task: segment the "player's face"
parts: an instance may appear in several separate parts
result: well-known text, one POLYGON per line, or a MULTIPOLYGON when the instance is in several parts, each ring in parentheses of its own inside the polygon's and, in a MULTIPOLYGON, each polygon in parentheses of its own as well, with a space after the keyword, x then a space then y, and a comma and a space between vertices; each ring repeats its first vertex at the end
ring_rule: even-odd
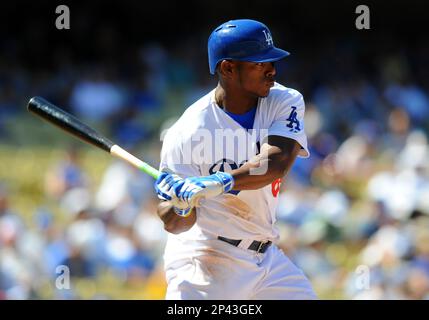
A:
POLYGON ((274 85, 276 70, 273 62, 256 63, 254 62, 242 62, 236 61, 237 71, 237 80, 244 91, 251 94, 255 95, 259 97, 264 97, 268 96, 270 88, 274 85))

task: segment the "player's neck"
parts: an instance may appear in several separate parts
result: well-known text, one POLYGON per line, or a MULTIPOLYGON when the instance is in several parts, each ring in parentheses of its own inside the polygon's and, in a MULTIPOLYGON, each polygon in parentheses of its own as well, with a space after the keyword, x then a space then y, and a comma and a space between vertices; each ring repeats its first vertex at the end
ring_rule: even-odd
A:
POLYGON ((256 106, 258 101, 257 97, 243 95, 243 94, 239 92, 235 93, 232 89, 227 92, 219 83, 215 91, 215 97, 217 105, 223 109, 229 112, 236 114, 243 114, 247 112, 256 106))

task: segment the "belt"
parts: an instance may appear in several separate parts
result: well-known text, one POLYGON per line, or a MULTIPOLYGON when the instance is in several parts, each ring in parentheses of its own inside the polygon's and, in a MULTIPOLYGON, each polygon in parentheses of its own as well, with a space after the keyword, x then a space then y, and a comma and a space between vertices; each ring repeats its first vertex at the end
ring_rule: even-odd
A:
MULTIPOLYGON (((268 248, 272 243, 271 241, 263 242, 254 240, 250 245, 249 245, 247 249, 255 251, 258 253, 265 253, 268 248)), ((237 247, 242 241, 243 240, 238 240, 230 239, 220 236, 218 236, 218 239, 222 241, 226 242, 232 245, 237 247)))

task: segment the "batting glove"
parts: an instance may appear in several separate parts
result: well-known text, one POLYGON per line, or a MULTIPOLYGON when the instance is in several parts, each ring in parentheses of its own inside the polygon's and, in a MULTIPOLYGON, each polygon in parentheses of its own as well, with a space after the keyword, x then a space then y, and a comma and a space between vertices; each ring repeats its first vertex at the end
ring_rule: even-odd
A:
POLYGON ((180 200, 188 204, 191 208, 199 205, 199 200, 205 198, 210 198, 229 192, 233 188, 234 180, 231 174, 219 171, 209 176, 187 178, 173 185, 177 196, 180 200))
POLYGON ((178 175, 167 172, 162 172, 156 181, 154 187, 159 199, 170 202, 173 206, 175 213, 179 215, 184 217, 188 216, 191 212, 191 207, 185 202, 181 200, 177 197, 176 191, 185 181, 180 177, 178 175))

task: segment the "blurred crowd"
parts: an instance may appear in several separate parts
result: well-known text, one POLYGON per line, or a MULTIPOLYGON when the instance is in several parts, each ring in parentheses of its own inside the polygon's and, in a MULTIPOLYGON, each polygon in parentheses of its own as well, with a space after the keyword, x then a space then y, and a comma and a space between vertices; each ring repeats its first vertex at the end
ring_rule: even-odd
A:
MULTIPOLYGON (((105 274, 118 280, 116 285, 123 286, 132 281, 140 284, 142 289, 149 278, 161 270, 159 265, 166 236, 162 224, 155 214, 156 202, 152 194, 152 181, 145 175, 121 162, 114 162, 108 167, 96 192, 91 192, 89 175, 80 167, 78 152, 70 148, 65 159, 56 164, 47 172, 43 187, 46 197, 46 204, 50 201, 56 203, 58 208, 52 211, 41 203, 32 213, 32 221, 27 224, 9 202, 7 186, 2 185, 0 189, 0 298, 13 299, 41 299, 45 298, 68 299, 77 299, 86 294, 88 298, 112 298, 108 293, 90 289, 88 295, 87 290, 79 291, 74 280, 83 278, 92 279, 94 287, 100 275, 105 274), (63 267, 67 268, 65 273, 63 267)), ((143 293, 134 297, 146 297, 143 293)))
MULTIPOLYGON (((281 232, 280 246, 309 277, 321 298, 360 299, 429 299, 429 76, 429 48, 426 42, 416 40, 411 46, 396 50, 385 44, 373 43, 367 48, 357 41, 329 43, 319 47, 317 56, 308 44, 296 49, 278 45, 292 52, 292 56, 276 64, 278 82, 303 92, 306 103, 305 129, 309 139, 311 158, 297 160, 290 174, 282 183, 277 224, 281 232)), ((53 286, 58 278, 58 266, 65 265, 70 268, 72 279, 96 279, 108 274, 124 283, 139 283, 141 291, 150 290, 143 285, 154 280, 162 289, 162 255, 166 234, 155 212, 157 201, 152 191, 152 179, 121 162, 112 162, 104 173, 100 184, 95 186, 81 165, 78 150, 69 149, 66 157, 47 170, 43 187, 45 200, 58 205, 58 211, 49 210, 41 204, 35 209, 33 223, 29 226, 10 202, 8 185, 0 180, 0 299, 40 299, 47 285, 53 286)), ((23 68, 12 53, 0 61, 0 144, 13 140, 6 124, 21 119, 26 100, 33 95, 43 96, 88 122, 103 125, 111 139, 127 148, 142 151, 148 143, 161 148, 160 134, 188 105, 213 88, 217 81, 209 75, 204 42, 196 35, 174 49, 156 42, 135 47, 118 60, 100 55, 99 61, 80 61, 62 47, 53 48, 53 66, 45 70, 23 68)), ((108 52, 120 36, 108 28, 99 30, 98 39, 99 52, 108 52)), ((50 297, 61 299, 82 298, 72 283, 70 290, 54 289, 50 297)), ((109 298, 108 294, 95 290, 88 298, 109 298)), ((11 52, 25 49, 16 46, 11 52)))

